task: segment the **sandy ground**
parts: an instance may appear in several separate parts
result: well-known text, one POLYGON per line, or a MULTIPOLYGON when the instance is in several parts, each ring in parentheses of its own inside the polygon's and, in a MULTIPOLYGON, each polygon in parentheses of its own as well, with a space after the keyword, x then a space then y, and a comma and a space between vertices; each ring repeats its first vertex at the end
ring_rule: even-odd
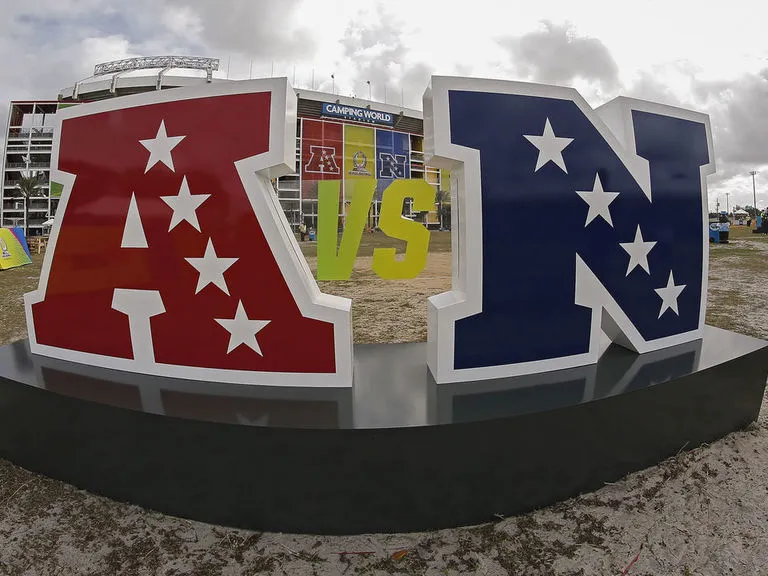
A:
MULTIPOLYGON (((301 536, 240 531, 177 519, 99 497, 31 473, 0 460, 0 575, 124 574, 128 575, 371 574, 401 574, 634 575, 768 575, 768 411, 764 409, 758 422, 715 443, 689 451, 596 491, 520 517, 504 519, 492 524, 429 533, 333 537, 301 536)), ((353 308, 356 341, 406 341, 426 338, 426 296, 449 288, 450 253, 430 253, 428 267, 419 279, 394 283, 381 281, 370 270, 370 257, 359 258, 351 282, 320 284, 325 290, 356 299, 353 308)), ((755 336, 768 337, 768 239, 747 238, 711 248, 708 322, 755 336)), ((1 339, 22 336, 18 325, 4 327, 1 339)), ((1 317, 7 319, 11 304, 5 304, 1 317)), ((33 276, 33 267, 27 267, 23 277, 33 276)))
MULTIPOLYGON (((427 341, 427 309, 426 302, 428 297, 451 289, 451 252, 430 253, 425 270, 415 279, 392 281, 382 280, 371 270, 373 257, 358 257, 351 279, 344 282, 319 282, 320 289, 325 292, 353 299, 353 332, 356 343, 427 341)), ((316 268, 316 259, 309 257, 308 262, 314 272, 316 268)))

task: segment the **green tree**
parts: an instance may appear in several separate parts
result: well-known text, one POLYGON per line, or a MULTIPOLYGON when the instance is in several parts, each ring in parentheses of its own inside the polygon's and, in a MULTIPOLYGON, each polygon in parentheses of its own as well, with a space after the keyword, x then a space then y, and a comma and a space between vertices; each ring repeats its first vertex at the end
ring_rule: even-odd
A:
POLYGON ((42 172, 38 173, 33 172, 28 175, 23 174, 17 184, 17 188, 24 199, 24 210, 25 236, 29 236, 29 199, 38 196, 44 195, 44 185, 45 187, 44 175, 42 172))

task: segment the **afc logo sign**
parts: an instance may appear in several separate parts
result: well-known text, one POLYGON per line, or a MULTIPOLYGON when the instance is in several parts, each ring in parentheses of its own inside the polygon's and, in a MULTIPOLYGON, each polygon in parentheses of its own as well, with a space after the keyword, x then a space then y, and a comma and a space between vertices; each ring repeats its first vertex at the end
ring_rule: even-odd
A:
MULTIPOLYGON (((295 171, 296 96, 285 79, 268 79, 148 93, 69 108, 58 113, 52 179, 64 186, 37 290, 25 296, 30 345, 33 353, 115 369, 179 378, 285 386, 352 386, 353 364, 350 300, 321 293, 293 235, 269 180, 295 171), (302 334, 301 355, 293 345, 297 334, 302 334)), ((714 172, 711 131, 707 115, 620 97, 594 111, 575 90, 540 85, 434 76, 424 98, 426 159, 432 166, 452 170, 453 242, 453 290, 429 298, 427 364, 437 383, 507 377, 595 363, 600 334, 642 354, 701 338, 704 320, 707 268, 706 176, 714 172), (509 221, 532 212, 547 213, 547 231, 534 237, 510 234, 509 221)), ((311 169, 330 174, 341 169, 334 155, 319 145, 311 151, 311 169)), ((382 178, 400 179, 403 161, 393 154, 378 159, 382 178)))
POLYGON ((326 146, 310 145, 310 156, 309 160, 305 166, 305 171, 309 173, 338 175, 341 171, 336 161, 336 152, 333 146, 326 146))

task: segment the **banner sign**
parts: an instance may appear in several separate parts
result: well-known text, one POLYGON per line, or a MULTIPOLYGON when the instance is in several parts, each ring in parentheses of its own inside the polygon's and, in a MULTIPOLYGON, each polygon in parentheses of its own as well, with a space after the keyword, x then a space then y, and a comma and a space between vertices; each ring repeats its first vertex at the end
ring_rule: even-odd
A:
MULTIPOLYGON (((374 199, 381 203, 383 192, 395 179, 411 179, 410 150, 410 135, 388 129, 346 124, 336 121, 304 118, 302 122, 301 136, 301 199, 313 201, 318 200, 318 182, 325 180, 343 180, 343 198, 350 202, 355 193, 355 181, 373 179, 377 180, 374 199)), ((315 214, 310 206, 305 212, 315 214)))
POLYGON ((302 179, 309 180, 342 179, 341 167, 343 162, 342 154, 343 138, 343 125, 339 123, 327 122, 320 120, 304 119, 302 130, 302 179))
POLYGON ((344 125, 344 180, 373 179, 376 165, 375 158, 376 153, 375 140, 375 129, 371 128, 352 125, 344 125))
POLYGON ((0 228, 0 270, 8 269, 28 264, 32 262, 29 250, 25 238, 23 230, 20 226, 15 228, 0 228))
POLYGON ((399 178, 410 178, 410 169, 409 156, 410 144, 408 134, 386 130, 376 130, 376 142, 377 154, 376 158, 377 178, 384 180, 393 180, 399 178))
POLYGON ((322 116, 327 117, 339 118, 345 120, 370 123, 389 126, 393 126, 393 115, 390 113, 372 110, 367 108, 362 108, 331 103, 322 103, 322 116))

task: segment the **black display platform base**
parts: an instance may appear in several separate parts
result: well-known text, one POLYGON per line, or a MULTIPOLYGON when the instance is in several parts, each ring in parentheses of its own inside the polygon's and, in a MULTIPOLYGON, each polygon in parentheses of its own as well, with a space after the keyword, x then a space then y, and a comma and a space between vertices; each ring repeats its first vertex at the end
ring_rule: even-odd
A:
POLYGON ((205 522, 268 531, 337 534, 416 531, 480 523, 523 512, 597 488, 624 475, 748 425, 758 416, 768 373, 768 343, 707 326, 703 340, 638 357, 616 346, 607 347, 597 365, 525 377, 436 386, 424 365, 425 344, 356 346, 354 389, 294 389, 223 385, 141 376, 89 367, 30 355, 26 341, 0 348, 0 456, 24 467, 89 491, 170 514, 205 522))

